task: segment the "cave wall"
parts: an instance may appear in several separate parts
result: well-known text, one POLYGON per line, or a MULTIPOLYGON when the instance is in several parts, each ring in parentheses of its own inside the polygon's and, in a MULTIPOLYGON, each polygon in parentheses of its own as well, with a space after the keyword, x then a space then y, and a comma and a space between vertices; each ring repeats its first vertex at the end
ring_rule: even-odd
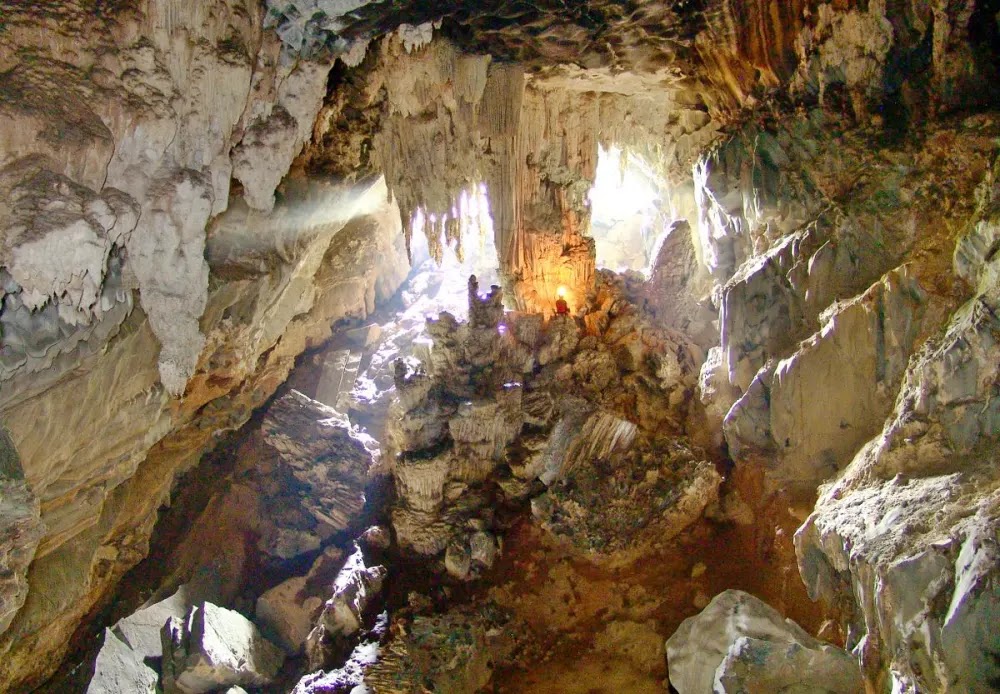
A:
POLYGON ((984 626, 996 616, 995 483, 996 336, 992 247, 997 165, 995 100, 988 87, 974 93, 994 68, 981 72, 983 44, 968 39, 980 6, 968 2, 928 13, 915 6, 878 7, 836 15, 823 8, 809 41, 810 52, 791 78, 794 109, 749 121, 697 163, 695 168, 701 240, 720 311, 720 345, 703 368, 703 393, 709 412, 722 419, 726 442, 737 467, 764 470, 771 489, 811 512, 795 538, 801 574, 812 596, 842 610, 847 645, 858 657, 874 691, 986 691, 996 686, 996 639, 984 626))
POLYGON ((298 353, 327 339, 333 321, 364 316, 394 292, 409 270, 395 206, 381 182, 305 185, 273 194, 308 138, 323 101, 333 57, 309 62, 282 53, 279 38, 263 28, 264 12, 255 2, 3 4, 0 49, 2 222, 0 416, 16 454, 0 473, 5 489, 0 524, 6 573, 0 604, 0 689, 15 690, 37 684, 56 668, 82 618, 100 605, 127 569, 145 557, 159 508, 169 502, 174 480, 225 432, 240 426, 286 378, 298 353), (338 235, 352 218, 377 220, 361 239, 338 235))

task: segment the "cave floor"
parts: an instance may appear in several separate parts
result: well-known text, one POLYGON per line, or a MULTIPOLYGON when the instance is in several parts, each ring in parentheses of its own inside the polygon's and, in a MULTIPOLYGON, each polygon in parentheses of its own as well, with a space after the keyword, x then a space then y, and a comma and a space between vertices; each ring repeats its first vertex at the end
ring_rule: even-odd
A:
MULTIPOLYGON (((760 597, 813 634, 823 631, 827 617, 822 606, 810 601, 796 571, 791 536, 800 521, 773 505, 755 526, 717 524, 704 518, 669 543, 647 549, 632 562, 596 563, 542 530, 528 518, 521 519, 506 534, 503 558, 479 588, 482 599, 491 599, 510 612, 525 638, 511 660, 498 667, 488 690, 496 694, 599 694, 617 692, 661 692, 667 689, 663 644, 684 619, 697 614, 711 596, 733 587, 760 597)), ((825 638, 836 641, 836 634, 824 633, 825 638)))

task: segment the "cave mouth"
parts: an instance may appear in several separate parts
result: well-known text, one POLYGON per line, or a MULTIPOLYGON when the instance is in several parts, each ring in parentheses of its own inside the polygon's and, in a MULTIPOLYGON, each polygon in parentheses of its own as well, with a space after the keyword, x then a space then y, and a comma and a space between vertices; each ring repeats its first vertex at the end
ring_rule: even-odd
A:
POLYGON ((598 149, 598 157, 593 186, 588 194, 591 213, 589 236, 595 240, 596 264, 598 268, 621 272, 628 270, 644 272, 648 276, 658 248, 674 215, 668 206, 670 198, 666 182, 641 155, 614 144, 606 146, 602 144, 598 149))
POLYGON ((499 264, 495 242, 494 224, 491 213, 489 191, 486 183, 473 183, 460 191, 450 209, 442 214, 428 214, 421 206, 414 212, 409 222, 411 272, 400 292, 400 298, 406 310, 411 316, 419 313, 435 316, 442 311, 447 311, 460 320, 466 319, 468 314, 468 278, 474 274, 483 288, 499 284, 499 264))

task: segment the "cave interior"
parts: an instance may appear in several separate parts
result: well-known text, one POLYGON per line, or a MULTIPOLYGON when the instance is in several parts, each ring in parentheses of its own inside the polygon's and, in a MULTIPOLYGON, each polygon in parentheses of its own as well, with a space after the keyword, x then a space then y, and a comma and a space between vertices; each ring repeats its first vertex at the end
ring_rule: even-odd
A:
POLYGON ((70 0, 0 0, 0 691, 13 693, 576 694, 972 693, 1000 691, 1000 230, 1000 0, 70 0))

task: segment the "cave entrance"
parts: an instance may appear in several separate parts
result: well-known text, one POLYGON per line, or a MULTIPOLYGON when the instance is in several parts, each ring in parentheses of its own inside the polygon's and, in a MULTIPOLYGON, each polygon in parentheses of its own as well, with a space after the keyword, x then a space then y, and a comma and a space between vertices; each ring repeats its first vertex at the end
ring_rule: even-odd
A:
POLYGON ((494 223, 490 212, 489 193, 486 183, 476 183, 461 191, 450 210, 443 214, 429 214, 419 207, 410 221, 411 239, 411 273, 401 292, 405 314, 411 314, 414 319, 447 311, 460 320, 466 320, 468 311, 468 280, 470 275, 476 275, 480 286, 485 288, 499 284, 498 256, 494 239, 494 223))
POLYGON ((596 267, 621 272, 628 270, 647 271, 655 257, 656 248, 672 218, 668 205, 669 197, 666 182, 644 158, 613 143, 606 148, 600 144, 594 184, 589 193, 591 209, 591 236, 596 241, 596 267))
POLYGON ((409 221, 411 270, 393 299, 366 318, 363 325, 343 331, 313 358, 313 366, 292 374, 290 385, 310 397, 347 415, 352 423, 363 428, 381 442, 394 390, 394 363, 399 357, 415 365, 429 366, 432 342, 426 332, 427 321, 446 311, 460 321, 468 318, 468 278, 474 273, 484 289, 499 283, 498 262, 487 185, 478 182, 461 191, 447 213, 430 213, 419 207, 409 221))

